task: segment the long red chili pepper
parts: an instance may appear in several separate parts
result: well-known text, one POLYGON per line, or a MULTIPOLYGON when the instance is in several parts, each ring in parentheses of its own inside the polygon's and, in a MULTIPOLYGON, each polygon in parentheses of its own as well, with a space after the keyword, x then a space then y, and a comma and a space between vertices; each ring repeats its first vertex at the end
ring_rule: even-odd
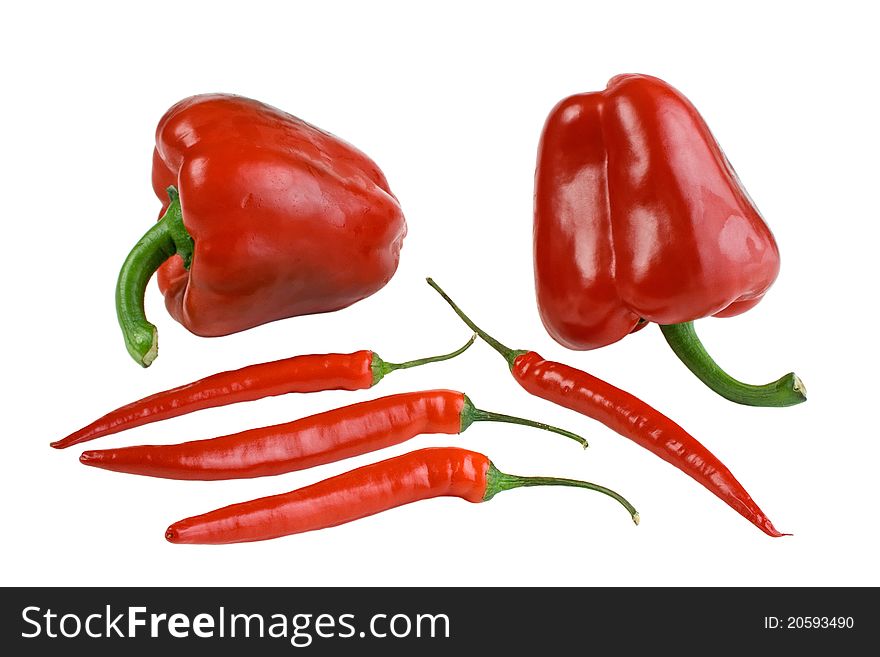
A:
POLYGON ((469 348, 477 336, 473 336, 465 345, 451 353, 400 363, 388 363, 372 351, 364 350, 348 354, 301 355, 215 374, 188 384, 154 394, 116 409, 66 437, 50 444, 56 448, 64 448, 146 424, 184 415, 195 411, 295 392, 307 393, 331 390, 356 390, 371 388, 390 372, 455 358, 469 348))
POLYGON ((639 515, 633 506, 616 492, 590 482, 546 477, 523 477, 501 473, 484 455, 464 449, 447 447, 422 449, 356 469, 291 492, 232 505, 173 523, 166 531, 166 539, 173 543, 223 544, 264 540, 339 525, 416 501, 443 496, 452 496, 476 503, 490 500, 497 493, 519 487, 551 485, 585 488, 611 496, 627 509, 635 523, 639 523, 639 515))
POLYGON ((777 530, 726 466, 695 438, 670 419, 640 399, 585 372, 556 362, 544 360, 537 352, 510 349, 480 329, 431 278, 428 282, 446 301, 463 321, 506 359, 517 382, 530 393, 595 419, 622 435, 630 439, 686 473, 767 534, 774 537, 786 535, 777 530))
POLYGON ((84 464, 115 471, 175 479, 196 480, 215 480, 266 476, 304 469, 366 453, 397 444, 424 433, 459 434, 476 421, 495 421, 521 424, 551 431, 573 439, 586 446, 586 440, 575 434, 543 423, 477 409, 465 394, 447 389, 397 394, 347 406, 282 424, 249 430, 216 438, 169 445, 150 445, 84 452, 79 459, 84 464))

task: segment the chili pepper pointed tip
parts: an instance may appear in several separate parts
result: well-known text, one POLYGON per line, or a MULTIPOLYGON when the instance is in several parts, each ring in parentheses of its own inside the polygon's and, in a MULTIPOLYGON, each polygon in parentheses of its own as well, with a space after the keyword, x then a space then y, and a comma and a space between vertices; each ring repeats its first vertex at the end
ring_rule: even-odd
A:
POLYGON ((83 452, 80 456, 79 460, 82 464, 87 465, 97 465, 103 462, 103 456, 101 450, 91 450, 83 452))
POLYGON ((173 524, 167 528, 165 534, 165 538, 168 542, 173 543, 179 543, 180 536, 173 524))
POLYGON ((763 529, 769 536, 776 538, 788 536, 792 536, 794 534, 781 532, 775 528, 773 524, 767 519, 764 524, 763 529))

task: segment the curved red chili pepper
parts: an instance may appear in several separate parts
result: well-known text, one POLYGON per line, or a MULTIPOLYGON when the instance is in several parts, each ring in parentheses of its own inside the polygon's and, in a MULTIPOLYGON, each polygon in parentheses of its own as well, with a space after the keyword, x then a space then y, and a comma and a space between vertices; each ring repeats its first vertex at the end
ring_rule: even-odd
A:
POLYGON ((174 479, 197 480, 216 480, 268 476, 304 469, 374 451, 403 442, 418 435, 428 433, 459 434, 476 421, 501 421, 536 427, 567 436, 586 446, 586 441, 579 436, 546 424, 477 409, 464 393, 446 390, 433 390, 392 395, 335 409, 287 423, 254 429, 216 438, 169 445, 150 445, 84 452, 79 460, 84 464, 114 471, 174 479))
POLYGON ((639 516, 634 507, 620 495, 609 489, 587 482, 565 479, 508 475, 498 471, 485 455, 458 448, 427 448, 368 465, 291 492, 232 505, 173 523, 166 531, 166 539, 172 543, 225 544, 263 540, 335 526, 420 500, 443 496, 454 496, 473 503, 487 501, 499 492, 519 487, 547 485, 571 486, 590 489, 612 497, 624 506, 638 525, 639 516))
POLYGON ((640 399, 585 372, 556 362, 545 360, 535 352, 508 348, 477 327, 438 285, 429 277, 428 282, 447 302, 466 324, 506 358, 516 381, 526 390, 532 394, 597 420, 652 452, 690 476, 767 534, 774 537, 786 535, 778 531, 726 466, 695 438, 670 419, 640 399))
POLYGON ((451 353, 400 363, 388 363, 372 351, 364 350, 348 354, 301 355, 215 374, 193 382, 149 396, 114 410, 66 437, 50 444, 60 449, 150 423, 180 416, 194 411, 290 393, 307 393, 331 390, 355 390, 371 388, 390 372, 454 358, 469 348, 477 336, 473 336, 465 345, 451 353))

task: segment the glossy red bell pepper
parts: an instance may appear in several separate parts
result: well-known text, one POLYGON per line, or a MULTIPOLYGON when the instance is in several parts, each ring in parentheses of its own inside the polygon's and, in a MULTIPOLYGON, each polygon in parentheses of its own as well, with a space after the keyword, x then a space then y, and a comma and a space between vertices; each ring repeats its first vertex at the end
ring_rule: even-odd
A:
POLYGON ((792 373, 766 386, 751 386, 735 380, 714 363, 697 338, 692 321, 706 316, 731 317, 755 306, 778 276, 779 253, 773 236, 699 113, 681 93, 655 77, 625 74, 612 79, 604 91, 574 95, 561 101, 548 116, 539 146, 535 194, 534 256, 538 306, 547 331, 560 343, 572 349, 595 349, 619 340, 649 322, 657 323, 679 357, 710 387, 733 401, 754 405, 786 406, 806 400, 802 382, 792 373))
POLYGON ((260 102, 237 96, 216 94, 190 97, 171 107, 158 124, 153 163, 153 189, 164 201, 160 220, 144 236, 125 260, 117 285, 117 313, 128 350, 138 363, 147 367, 157 355, 157 332, 145 317, 143 299, 147 284, 155 270, 170 314, 193 333, 203 336, 222 336, 286 317, 337 310, 373 294, 388 282, 396 270, 407 225, 399 205, 377 165, 353 146, 295 117, 260 102))

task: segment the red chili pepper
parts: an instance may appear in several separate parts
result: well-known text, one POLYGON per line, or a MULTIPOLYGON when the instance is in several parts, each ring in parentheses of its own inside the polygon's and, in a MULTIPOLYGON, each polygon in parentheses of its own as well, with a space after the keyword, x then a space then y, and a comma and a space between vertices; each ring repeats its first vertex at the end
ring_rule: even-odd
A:
POLYGON ((117 314, 129 354, 142 366, 149 366, 157 354, 157 331, 144 315, 144 291, 156 269, 168 312, 191 332, 203 336, 222 336, 286 317, 338 310, 381 290, 396 271, 406 225, 400 206, 378 166, 361 151, 332 135, 274 107, 247 98, 225 94, 207 94, 184 99, 170 108, 157 125, 152 175, 153 189, 163 202, 162 217, 138 242, 126 259, 119 276, 116 296, 117 314))
POLYGON ((534 260, 538 307, 550 336, 571 349, 592 349, 615 342, 648 322, 656 322, 679 358, 709 387, 734 402, 759 406, 788 406, 806 401, 804 386, 793 372, 763 387, 746 384, 730 377, 713 361, 698 339, 692 321, 710 315, 729 318, 755 306, 777 278, 780 254, 773 236, 699 113, 681 93, 656 77, 623 74, 612 79, 604 91, 570 96, 559 103, 548 116, 541 138, 535 180, 534 260))
POLYGON ((500 492, 520 487, 553 485, 585 488, 610 496, 627 509, 636 525, 640 516, 628 501, 612 490, 586 481, 545 477, 524 477, 502 473, 482 454, 458 448, 422 449, 362 467, 291 492, 232 505, 173 523, 166 531, 166 539, 173 543, 196 544, 226 544, 270 539, 339 525, 416 501, 443 496, 455 496, 474 503, 487 501, 500 492))
POLYGON ((180 416, 194 411, 290 393, 306 393, 331 390, 356 390, 371 388, 390 372, 454 358, 469 348, 477 336, 473 336, 465 345, 451 353, 400 363, 388 363, 373 352, 366 350, 348 354, 303 355, 211 375, 197 381, 155 394, 116 409, 66 437, 50 444, 56 448, 64 448, 146 424, 180 416))
POLYGON ((595 419, 652 452, 690 476, 767 534, 774 537, 782 536, 725 465, 703 445, 672 420, 636 397, 585 372, 556 362, 546 360, 533 351, 515 350, 508 348, 476 326, 439 286, 429 277, 428 282, 447 302, 463 321, 506 359, 516 381, 526 390, 532 394, 595 419))
POLYGON ((460 434, 476 421, 496 421, 526 425, 554 432, 573 439, 586 446, 586 440, 575 434, 543 423, 477 409, 465 394, 447 390, 433 390, 392 395, 335 409, 287 423, 254 429, 221 437, 169 445, 146 445, 84 452, 79 459, 84 464, 114 471, 174 479, 195 480, 212 480, 246 478, 275 475, 308 468, 378 450, 427 433, 460 434))

